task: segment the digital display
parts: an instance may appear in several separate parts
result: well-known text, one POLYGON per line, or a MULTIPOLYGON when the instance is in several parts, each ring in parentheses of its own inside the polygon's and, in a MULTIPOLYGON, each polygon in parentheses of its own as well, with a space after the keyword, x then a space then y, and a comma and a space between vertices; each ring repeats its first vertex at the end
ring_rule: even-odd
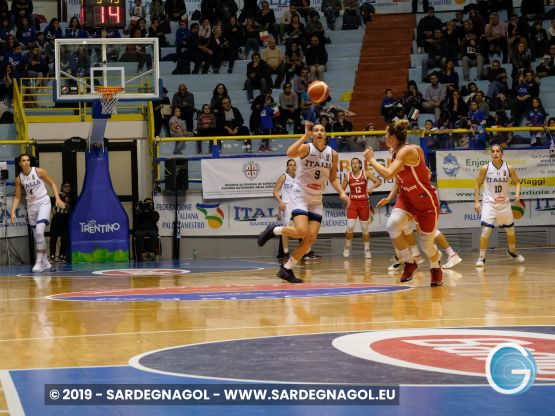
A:
POLYGON ((83 28, 104 28, 121 29, 125 28, 126 15, 125 8, 125 4, 126 0, 81 0, 81 20, 83 28))

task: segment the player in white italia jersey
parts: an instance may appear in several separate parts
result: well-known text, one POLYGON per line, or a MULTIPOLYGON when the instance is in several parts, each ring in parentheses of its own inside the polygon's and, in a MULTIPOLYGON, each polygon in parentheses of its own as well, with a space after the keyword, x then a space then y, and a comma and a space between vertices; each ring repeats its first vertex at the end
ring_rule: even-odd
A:
MULTIPOLYGON (((287 162, 287 167, 286 172, 279 177, 274 187, 273 194, 279 204, 279 215, 278 220, 281 220, 281 225, 286 226, 291 222, 291 216, 295 178, 297 166, 295 160, 289 159, 287 162)), ((289 257, 289 253, 288 236, 282 236, 281 240, 283 251, 283 258, 286 259, 289 257)))
POLYGON ((516 237, 508 187, 510 179, 516 185, 515 204, 520 200, 521 183, 513 166, 509 165, 503 161, 503 147, 494 144, 491 149, 492 160, 486 165, 482 166, 476 179, 474 192, 475 200, 475 211, 481 215, 481 221, 482 231, 480 241, 480 254, 475 266, 480 267, 485 267, 485 256, 489 238, 495 225, 505 229, 509 248, 507 253, 518 262, 524 262, 524 257, 516 252, 516 237), (481 206, 479 200, 480 188, 484 184, 484 192, 481 206))
POLYGON ((303 238, 301 242, 285 265, 281 266, 277 276, 291 283, 303 283, 294 274, 292 269, 309 249, 315 241, 320 228, 323 212, 322 195, 328 180, 333 187, 339 194, 341 199, 349 205, 350 200, 343 189, 337 176, 338 153, 326 145, 326 135, 324 125, 308 123, 305 126, 305 134, 288 148, 287 155, 291 158, 300 157, 300 163, 296 173, 293 191, 293 207, 292 211, 293 225, 285 226, 270 225, 258 236, 258 245, 262 246, 275 235, 282 235, 295 238, 303 238), (305 141, 312 136, 312 143, 306 144, 305 141))
POLYGON ((21 199, 21 187, 25 190, 29 223, 33 230, 37 250, 36 263, 31 271, 36 272, 41 272, 51 267, 46 254, 46 243, 44 233, 45 228, 49 223, 51 207, 50 198, 46 189, 45 182, 49 185, 55 195, 56 205, 61 208, 65 208, 65 204, 59 197, 59 192, 55 182, 51 179, 46 171, 39 167, 31 167, 30 158, 29 154, 23 154, 18 157, 21 170, 20 174, 16 178, 16 191, 15 196, 11 210, 11 222, 14 223, 16 219, 16 211, 21 199))

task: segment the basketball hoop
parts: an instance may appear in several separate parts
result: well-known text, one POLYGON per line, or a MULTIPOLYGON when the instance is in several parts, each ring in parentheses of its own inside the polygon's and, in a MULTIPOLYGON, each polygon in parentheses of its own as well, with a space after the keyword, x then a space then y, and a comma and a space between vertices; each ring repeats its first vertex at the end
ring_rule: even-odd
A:
POLYGON ((107 86, 95 86, 95 91, 101 94, 100 100, 102 108, 102 114, 117 114, 118 94, 125 90, 123 87, 107 86))

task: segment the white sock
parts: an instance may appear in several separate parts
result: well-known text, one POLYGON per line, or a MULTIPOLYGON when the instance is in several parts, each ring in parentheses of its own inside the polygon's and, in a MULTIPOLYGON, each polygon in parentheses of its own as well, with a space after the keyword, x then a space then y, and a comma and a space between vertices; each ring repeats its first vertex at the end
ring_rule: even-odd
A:
POLYGON ((480 248, 479 254, 480 252, 479 256, 480 254, 480 258, 484 259, 486 255, 486 250, 481 250, 480 248))
POLYGON ((368 241, 363 241, 364 247, 364 248, 367 252, 370 248, 370 242, 368 241))
POLYGON ((346 239, 345 242, 345 247, 346 249, 350 249, 352 245, 352 240, 346 239))
POLYGON ((287 255, 289 252, 288 248, 284 248, 283 251, 283 253, 287 255))
POLYGON ((453 256, 457 253, 450 247, 449 246, 446 250, 447 253, 449 257, 453 256))
POLYGON ((410 250, 412 254, 413 258, 414 257, 420 256, 420 252, 418 246, 414 245, 416 246, 410 246, 410 250))
POLYGON ((399 253, 400 253, 401 259, 407 263, 413 263, 414 261, 413 257, 409 248, 405 248, 407 249, 400 250, 399 253))
POLYGON ((430 260, 430 264, 431 268, 438 268, 440 267, 439 262, 439 260, 435 262, 431 261, 430 260))
POLYGON ((288 260, 283 267, 290 270, 297 265, 298 261, 291 256, 288 260))
POLYGON ((282 231, 284 227, 282 226, 278 226, 273 229, 274 236, 275 235, 282 235, 282 231))

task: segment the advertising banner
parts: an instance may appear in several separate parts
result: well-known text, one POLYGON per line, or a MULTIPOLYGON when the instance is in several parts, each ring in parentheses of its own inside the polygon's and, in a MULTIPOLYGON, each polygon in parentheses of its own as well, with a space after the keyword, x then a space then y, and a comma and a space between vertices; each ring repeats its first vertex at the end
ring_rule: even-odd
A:
MULTIPOLYGON (((14 224, 11 223, 11 210, 14 198, 12 197, 7 197, 6 202, 6 208, 0 209, 0 238, 11 237, 27 236, 28 232, 27 223, 28 225, 26 206, 24 202, 20 203, 16 211, 16 220, 14 224)), ((5 196, 2 193, 0 200, 5 196)))
MULTIPOLYGON (((197 236, 233 236, 258 235, 268 224, 277 222, 278 202, 273 198, 257 198, 238 200, 226 200, 208 203, 204 202, 200 195, 192 195, 178 199, 178 215, 180 227, 180 233, 182 237, 197 236)), ((448 202, 442 201, 440 205, 439 229, 480 227, 480 216, 474 210, 473 202, 448 202)), ((345 232, 346 224, 345 204, 335 195, 323 197, 324 213, 320 234, 340 234, 345 232)), ((547 225, 555 223, 555 199, 539 199, 526 202, 524 217, 515 222, 516 226, 547 225)), ((158 195, 154 197, 155 209, 160 213, 159 232, 161 236, 173 236, 174 209, 173 196, 158 195)), ((385 232, 387 220, 394 205, 389 205, 375 211, 370 229, 371 232, 385 232)), ((372 206, 376 204, 382 196, 371 196, 372 206)), ((360 231, 358 222, 355 231, 360 231)))
MULTIPOLYGON (((479 151, 462 150, 464 151, 436 151, 436 167, 438 180, 439 198, 446 201, 473 201, 475 180, 479 172, 481 166, 486 165, 491 159, 489 150, 479 151)), ((540 149, 536 150, 505 150, 503 160, 514 167, 522 183, 521 194, 521 199, 539 199, 555 197, 555 157, 550 156, 549 149, 540 149)), ((509 190, 514 196, 515 187, 511 186, 509 190)))
MULTIPOLYGON (((282 157, 202 159, 201 165, 203 197, 207 199, 242 198, 256 198, 273 195, 273 188, 279 176, 285 172, 287 157, 282 157)), ((340 180, 349 172, 351 159, 355 157, 363 159, 362 154, 354 152, 339 153, 338 169, 337 173, 340 180)), ((365 161, 365 170, 382 179, 382 184, 377 190, 382 191, 390 191, 394 182, 393 178, 387 181, 375 172, 365 161)), ((391 163, 389 151, 375 151, 375 157, 381 163, 387 165, 391 163)), ((337 192, 328 184, 324 193, 328 194, 337 192)), ((296 157, 297 167, 300 167, 301 159, 296 157)))

